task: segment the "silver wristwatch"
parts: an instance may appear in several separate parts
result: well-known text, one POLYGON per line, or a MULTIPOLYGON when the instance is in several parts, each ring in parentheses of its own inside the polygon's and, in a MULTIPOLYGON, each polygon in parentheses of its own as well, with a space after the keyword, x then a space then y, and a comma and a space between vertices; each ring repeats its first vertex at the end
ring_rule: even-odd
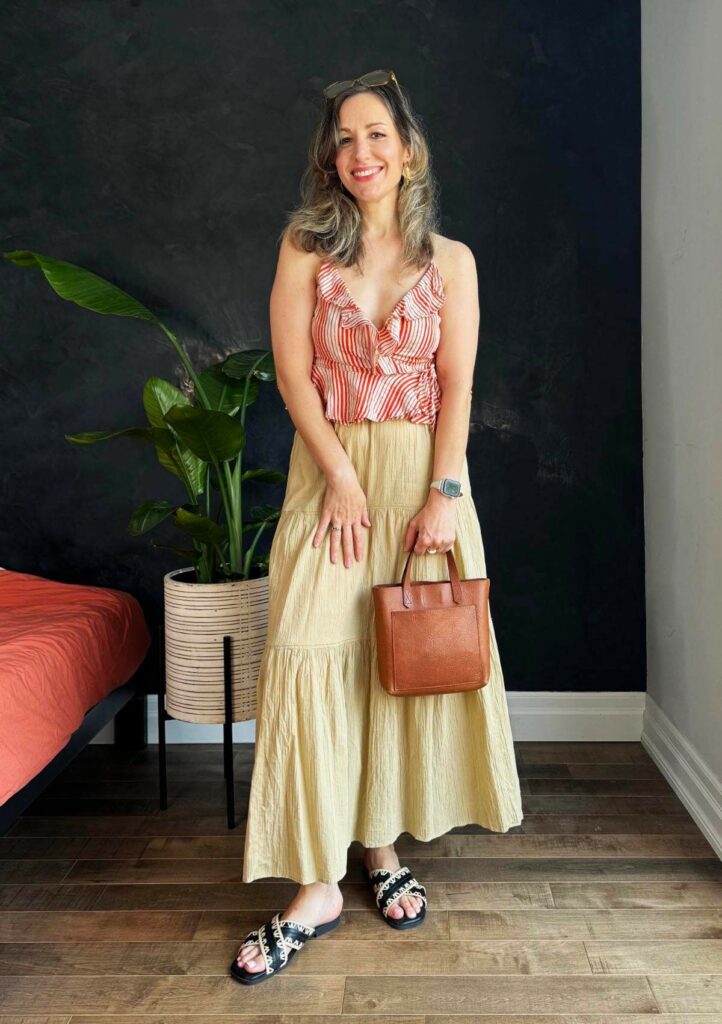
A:
POLYGON ((462 496, 461 485, 460 481, 449 478, 442 478, 442 479, 431 481, 430 486, 436 488, 442 493, 450 497, 455 498, 462 496))

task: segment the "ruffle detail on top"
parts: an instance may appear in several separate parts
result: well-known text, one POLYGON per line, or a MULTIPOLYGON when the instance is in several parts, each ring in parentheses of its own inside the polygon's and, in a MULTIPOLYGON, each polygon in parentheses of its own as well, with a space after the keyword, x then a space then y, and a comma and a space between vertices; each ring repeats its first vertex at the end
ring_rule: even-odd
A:
POLYGON ((420 278, 397 303, 379 330, 355 301, 332 260, 324 260, 319 267, 317 275, 317 305, 311 325, 315 351, 311 374, 313 382, 324 402, 326 417, 334 422, 347 423, 363 420, 405 419, 434 426, 441 403, 441 389, 436 375, 435 356, 441 337, 439 312, 446 298, 442 277, 436 262, 432 260, 420 278))
POLYGON ((340 321, 343 328, 368 327, 375 342, 371 347, 372 365, 374 369, 380 355, 393 355, 402 341, 400 328, 402 319, 414 321, 424 319, 437 313, 444 303, 445 295, 442 278, 436 262, 432 260, 423 275, 398 302, 379 330, 349 293, 348 288, 331 261, 324 261, 319 268, 317 281, 318 291, 325 300, 337 306, 342 310, 340 321))

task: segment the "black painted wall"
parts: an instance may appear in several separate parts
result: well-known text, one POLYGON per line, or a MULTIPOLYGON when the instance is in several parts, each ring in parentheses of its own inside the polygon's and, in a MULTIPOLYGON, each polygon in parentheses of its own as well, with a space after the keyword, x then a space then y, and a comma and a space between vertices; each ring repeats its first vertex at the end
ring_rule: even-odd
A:
MULTIPOLYGON (((3 114, 0 188, 2 251, 29 248, 92 268, 145 302, 182 338, 199 366, 237 348, 269 346, 268 304, 284 211, 294 206, 323 84, 377 67, 393 67, 428 127, 442 192, 443 234, 465 241, 476 255, 480 288, 481 328, 468 456, 492 585, 492 607, 508 690, 634 690, 645 689, 641 399, 640 394, 640 16, 637 0, 487 0, 349 5, 339 0, 294 3, 170 0, 4 0, 2 36, 3 114)), ((140 389, 152 373, 178 380, 176 356, 148 325, 85 312, 55 296, 39 273, 21 269, 1 262, 0 565, 61 580, 125 588, 140 598, 152 623, 162 614, 162 575, 179 563, 125 532, 130 511, 145 498, 179 499, 174 480, 156 464, 152 450, 127 440, 80 450, 64 440, 64 433, 144 424, 140 389)), ((294 429, 272 384, 249 413, 249 463, 286 469, 294 429)), ((250 499, 282 501, 283 487, 249 494, 250 499)), ((161 539, 178 542, 171 525, 161 539)))

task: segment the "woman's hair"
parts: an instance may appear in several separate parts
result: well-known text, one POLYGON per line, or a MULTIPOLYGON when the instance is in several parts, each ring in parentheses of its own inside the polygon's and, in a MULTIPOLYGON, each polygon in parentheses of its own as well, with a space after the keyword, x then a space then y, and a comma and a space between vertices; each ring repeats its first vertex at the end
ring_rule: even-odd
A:
POLYGON ((382 100, 389 110, 403 145, 411 146, 411 156, 406 169, 409 179, 402 178, 397 199, 403 250, 403 267, 424 267, 434 255, 430 232, 438 232, 439 214, 438 186, 432 171, 430 151, 421 119, 412 110, 407 98, 391 83, 378 87, 352 86, 331 100, 324 100, 325 108, 310 143, 308 164, 302 176, 300 187, 302 202, 287 218, 281 237, 287 233, 299 249, 323 255, 344 266, 359 264, 363 249, 361 239, 362 216, 353 196, 340 181, 335 163, 338 142, 339 110, 345 99, 360 92, 371 92, 382 100))

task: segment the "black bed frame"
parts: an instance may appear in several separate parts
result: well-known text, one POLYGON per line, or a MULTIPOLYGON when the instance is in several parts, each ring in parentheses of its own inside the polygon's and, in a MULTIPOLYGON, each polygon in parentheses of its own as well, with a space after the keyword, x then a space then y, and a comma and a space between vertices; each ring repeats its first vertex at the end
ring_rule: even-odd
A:
POLYGON ((153 641, 142 664, 128 682, 114 690, 88 711, 79 727, 71 736, 65 747, 34 777, 21 789, 0 806, 0 834, 6 832, 54 779, 61 773, 101 730, 109 722, 115 717, 115 745, 129 749, 141 749, 147 745, 147 693, 157 692, 157 645, 153 641))

